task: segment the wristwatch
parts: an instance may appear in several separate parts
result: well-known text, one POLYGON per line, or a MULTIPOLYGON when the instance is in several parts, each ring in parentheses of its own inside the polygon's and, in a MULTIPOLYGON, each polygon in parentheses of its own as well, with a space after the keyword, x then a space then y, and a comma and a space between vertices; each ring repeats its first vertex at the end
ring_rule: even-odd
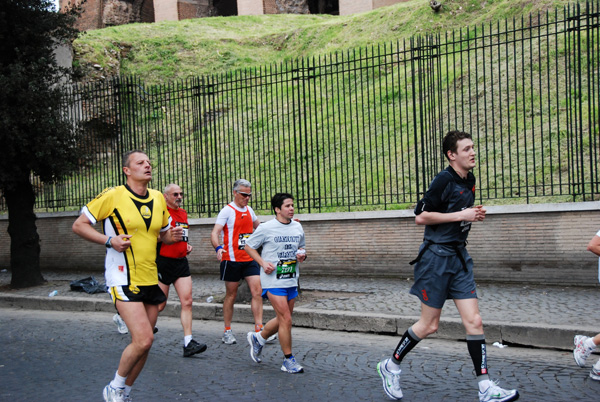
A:
POLYGON ((112 246, 111 242, 112 236, 109 236, 106 242, 105 243, 106 248, 112 248, 112 246))

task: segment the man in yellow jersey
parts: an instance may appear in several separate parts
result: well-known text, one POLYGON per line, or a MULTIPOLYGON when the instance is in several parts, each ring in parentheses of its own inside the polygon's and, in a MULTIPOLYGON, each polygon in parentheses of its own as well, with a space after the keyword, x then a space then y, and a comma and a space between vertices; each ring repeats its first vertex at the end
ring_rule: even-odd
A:
POLYGON ((105 262, 105 280, 115 306, 128 327, 132 342, 123 351, 117 371, 113 380, 104 388, 103 395, 105 401, 112 402, 130 401, 131 387, 143 368, 154 339, 153 331, 158 315, 158 305, 167 299, 158 284, 156 257, 157 242, 159 238, 165 245, 181 241, 183 233, 182 227, 173 227, 169 224, 171 220, 164 197, 160 192, 147 188, 152 178, 152 168, 148 157, 143 151, 133 150, 123 155, 122 169, 126 177, 126 185, 106 189, 93 200, 82 208, 82 212, 73 225, 73 230, 76 234, 89 241, 106 246, 107 252, 105 262), (102 220, 103 233, 100 233, 92 226, 102 220))

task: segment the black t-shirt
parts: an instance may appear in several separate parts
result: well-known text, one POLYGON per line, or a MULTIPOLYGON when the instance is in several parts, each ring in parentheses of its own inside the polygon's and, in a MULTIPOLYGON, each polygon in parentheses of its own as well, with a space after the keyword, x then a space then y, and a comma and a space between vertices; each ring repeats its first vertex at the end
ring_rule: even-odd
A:
MULTIPOLYGON (((465 179, 461 178, 450 165, 435 177, 424 197, 420 200, 415 209, 415 214, 418 215, 424 211, 433 212, 448 213, 457 212, 473 206, 475 197, 475 177, 470 171, 465 179)), ((424 240, 433 243, 442 243, 465 242, 472 223, 463 221, 461 222, 453 222, 434 225, 426 225, 424 233, 424 240)))

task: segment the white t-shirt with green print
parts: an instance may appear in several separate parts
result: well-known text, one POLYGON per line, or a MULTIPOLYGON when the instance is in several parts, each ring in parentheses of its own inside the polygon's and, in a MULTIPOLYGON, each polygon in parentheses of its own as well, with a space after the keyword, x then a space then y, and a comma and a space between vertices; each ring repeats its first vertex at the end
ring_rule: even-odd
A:
POLYGON ((305 240, 303 228, 299 222, 292 220, 289 224, 284 224, 275 219, 264 223, 259 225, 252 235, 246 240, 246 245, 254 249, 257 249, 262 246, 261 256, 264 261, 271 262, 276 265, 276 269, 270 274, 266 274, 261 266, 261 271, 260 273, 261 283, 262 289, 277 288, 286 288, 298 286, 299 268, 296 255, 298 248, 305 248, 305 240))

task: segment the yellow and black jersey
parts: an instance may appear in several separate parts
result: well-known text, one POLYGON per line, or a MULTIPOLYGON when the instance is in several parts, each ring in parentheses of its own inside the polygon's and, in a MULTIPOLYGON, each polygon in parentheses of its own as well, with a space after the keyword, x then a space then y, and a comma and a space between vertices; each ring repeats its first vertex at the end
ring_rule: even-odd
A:
POLYGON ((128 186, 124 185, 106 189, 82 209, 82 213, 86 215, 93 225, 102 220, 104 234, 114 237, 123 234, 133 235, 130 239, 131 245, 125 252, 121 253, 113 249, 107 249, 105 268, 106 285, 110 287, 130 285, 141 286, 156 285, 158 281, 156 262, 156 252, 159 233, 169 229, 170 219, 165 199, 159 191, 148 189, 148 193, 144 197, 134 193, 128 186))

